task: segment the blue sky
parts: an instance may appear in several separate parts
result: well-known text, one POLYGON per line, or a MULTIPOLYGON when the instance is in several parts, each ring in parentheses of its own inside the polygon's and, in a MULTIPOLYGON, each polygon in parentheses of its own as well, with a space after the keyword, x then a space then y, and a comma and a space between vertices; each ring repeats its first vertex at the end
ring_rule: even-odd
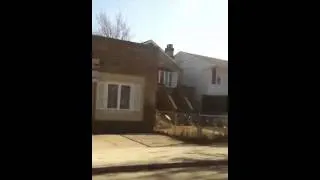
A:
POLYGON ((118 12, 121 12, 131 29, 132 38, 131 41, 138 42, 146 41, 152 39, 163 49, 168 44, 173 44, 176 53, 182 51, 228 60, 228 0, 92 0, 92 31, 97 31, 96 15, 100 12, 105 12, 112 20, 118 12))

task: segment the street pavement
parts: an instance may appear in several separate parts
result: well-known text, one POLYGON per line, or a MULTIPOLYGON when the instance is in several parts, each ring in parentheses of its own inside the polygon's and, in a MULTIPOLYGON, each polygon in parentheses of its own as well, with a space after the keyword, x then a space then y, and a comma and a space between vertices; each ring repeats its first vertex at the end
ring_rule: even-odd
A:
POLYGON ((98 135, 92 136, 93 140, 92 149, 92 169, 112 167, 135 166, 158 164, 190 163, 202 161, 228 160, 228 149, 227 145, 221 145, 217 146, 213 145, 209 146, 200 146, 187 144, 169 137, 162 135, 147 134, 143 135, 98 135))
POLYGON ((142 180, 177 180, 175 179, 192 180, 196 179, 203 180, 227 180, 228 178, 228 167, 225 166, 221 167, 217 167, 213 166, 211 167, 207 167, 185 168, 176 168, 164 169, 153 171, 146 171, 118 173, 109 173, 91 176, 93 180, 128 180, 126 179, 135 180, 137 179, 142 180))

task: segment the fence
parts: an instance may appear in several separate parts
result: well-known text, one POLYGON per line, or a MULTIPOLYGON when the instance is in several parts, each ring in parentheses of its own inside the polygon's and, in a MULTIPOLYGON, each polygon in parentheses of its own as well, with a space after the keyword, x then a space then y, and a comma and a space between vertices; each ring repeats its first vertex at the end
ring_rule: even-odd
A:
POLYGON ((154 129, 159 132, 164 132, 167 134, 179 136, 205 137, 212 139, 222 136, 225 137, 228 135, 228 115, 210 115, 191 113, 186 113, 170 111, 157 111, 157 122, 158 126, 154 129))

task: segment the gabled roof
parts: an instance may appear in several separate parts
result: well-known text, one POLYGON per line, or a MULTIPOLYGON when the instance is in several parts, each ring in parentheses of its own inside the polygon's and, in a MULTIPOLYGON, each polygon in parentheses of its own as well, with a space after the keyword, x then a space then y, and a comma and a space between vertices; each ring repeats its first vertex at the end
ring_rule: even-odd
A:
POLYGON ((101 61, 101 66, 100 70, 103 69, 107 72, 115 73, 120 72, 126 74, 136 74, 137 70, 141 70, 141 74, 145 74, 145 72, 153 71, 157 73, 158 66, 158 62, 159 58, 158 57, 156 48, 152 46, 144 44, 133 42, 120 40, 111 38, 107 38, 102 36, 92 35, 92 58, 97 58, 101 61))
POLYGON ((181 51, 179 52, 174 56, 176 57, 182 55, 185 57, 186 56, 190 57, 187 59, 191 59, 195 61, 206 61, 211 64, 213 65, 224 66, 228 67, 228 62, 229 61, 220 59, 204 56, 196 54, 193 54, 186 52, 181 51))
POLYGON ((145 44, 153 44, 155 46, 159 47, 161 49, 159 45, 157 45, 153 40, 149 40, 142 43, 145 44))
POLYGON ((159 65, 162 66, 163 66, 168 68, 174 71, 179 71, 180 69, 179 67, 172 57, 171 57, 166 53, 165 52, 161 47, 152 40, 149 40, 142 43, 143 44, 147 44, 151 45, 150 44, 156 47, 160 50, 160 60, 162 64, 159 65))
POLYGON ((100 40, 107 41, 111 43, 118 43, 118 44, 120 43, 124 45, 127 45, 137 47, 147 48, 150 47, 145 44, 143 44, 135 42, 130 41, 122 40, 106 37, 99 35, 94 35, 93 33, 92 38, 92 40, 100 40))

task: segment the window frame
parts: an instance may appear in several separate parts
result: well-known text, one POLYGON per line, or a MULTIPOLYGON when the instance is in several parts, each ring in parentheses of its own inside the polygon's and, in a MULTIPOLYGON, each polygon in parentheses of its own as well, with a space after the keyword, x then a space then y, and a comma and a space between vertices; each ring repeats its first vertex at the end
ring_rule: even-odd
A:
POLYGON ((174 83, 173 82, 174 73, 177 73, 175 72, 164 70, 158 70, 158 83, 161 84, 166 85, 164 86, 172 88, 174 83))
POLYGON ((119 94, 119 90, 121 93, 121 85, 113 83, 105 83, 106 88, 105 92, 106 90, 106 98, 105 96, 106 101, 106 105, 105 109, 110 110, 119 110, 119 104, 121 96, 120 98, 119 94), (109 85, 116 85, 117 87, 117 101, 116 108, 112 108, 114 107, 110 108, 108 106, 109 100, 108 96, 109 98, 109 85))
POLYGON ((222 78, 219 76, 217 76, 217 84, 220 85, 222 84, 222 78))
POLYGON ((136 108, 134 107, 135 105, 130 101, 133 101, 132 93, 134 86, 134 84, 132 83, 114 82, 105 82, 101 81, 97 83, 101 83, 105 86, 104 91, 104 93, 106 93, 105 97, 103 99, 105 106, 104 108, 100 108, 99 110, 117 111, 135 111, 136 108), (115 108, 109 108, 108 105, 108 91, 109 85, 116 85, 118 86, 117 93, 117 107, 115 108), (121 92, 122 86, 128 86, 130 87, 129 96, 129 108, 127 109, 121 109, 120 106, 121 96, 121 92))
POLYGON ((211 70, 211 84, 216 85, 217 85, 217 79, 218 75, 217 71, 217 67, 215 66, 216 67, 212 67, 211 70))
POLYGON ((133 97, 130 96, 134 95, 132 93, 134 87, 132 86, 134 85, 130 85, 120 84, 122 85, 118 87, 122 87, 120 89, 120 93, 118 90, 118 95, 120 95, 118 99, 118 102, 119 110, 133 110, 134 108, 135 107, 131 107, 132 103, 131 100, 132 102, 133 97), (121 104, 122 90, 124 89, 121 89, 125 86, 129 87, 129 94, 128 105, 128 109, 124 108, 126 109, 121 108, 121 104))

